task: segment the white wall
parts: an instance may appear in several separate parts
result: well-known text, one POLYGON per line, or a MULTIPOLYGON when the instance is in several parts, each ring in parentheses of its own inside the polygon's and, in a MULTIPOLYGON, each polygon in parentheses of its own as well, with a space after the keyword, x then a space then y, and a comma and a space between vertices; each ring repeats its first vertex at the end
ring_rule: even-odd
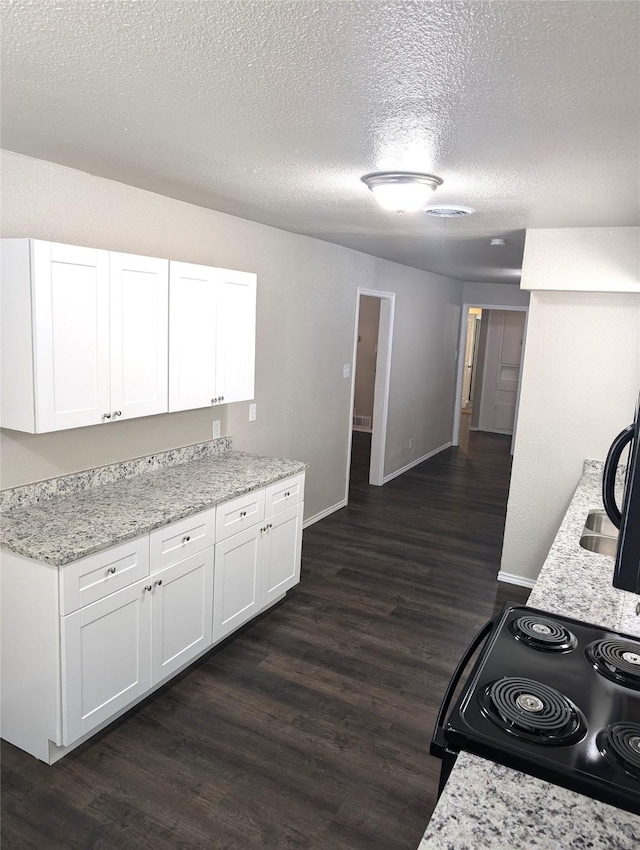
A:
POLYGON ((476 282, 465 282, 463 290, 463 303, 473 305, 527 307, 529 303, 529 291, 523 291, 517 284, 503 284, 476 282))
MULTIPOLYGON (((526 579, 536 579, 580 478, 584 458, 603 459, 614 436, 631 421, 640 385, 640 295, 616 293, 566 292, 531 292, 519 414, 501 567, 501 571, 526 579)), ((553 265, 552 258, 546 256, 547 269, 553 265)))
POLYGON ((238 449, 308 461, 306 516, 311 517, 341 502, 344 498, 350 406, 350 381, 342 378, 342 365, 352 361, 357 286, 396 292, 396 317, 386 470, 397 470, 412 460, 406 442, 417 415, 421 421, 420 451, 429 451, 444 443, 452 425, 454 327, 458 325, 463 284, 323 242, 216 212, 46 162, 3 151, 1 158, 2 203, 2 236, 38 238, 257 272, 258 278, 256 373, 257 422, 248 423, 248 403, 158 416, 44 435, 1 432, 2 487, 7 487, 210 439, 212 419, 222 418, 222 432, 231 434, 238 449))
POLYGON ((374 394, 378 333, 380 317, 380 298, 363 295, 360 298, 357 351, 356 371, 354 391, 354 411, 357 415, 372 418, 373 414, 374 394))
POLYGON ((607 228, 579 228, 529 229, 526 234, 521 285, 523 289, 540 290, 632 292, 640 294, 640 227, 611 227, 607 228))

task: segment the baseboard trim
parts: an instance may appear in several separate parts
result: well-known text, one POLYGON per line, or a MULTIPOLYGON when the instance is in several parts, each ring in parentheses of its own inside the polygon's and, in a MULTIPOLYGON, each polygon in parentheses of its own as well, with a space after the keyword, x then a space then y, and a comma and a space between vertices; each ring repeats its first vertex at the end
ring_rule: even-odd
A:
POLYGON ((310 517, 303 522, 303 529, 308 527, 325 518, 335 512, 347 506, 347 499, 344 499, 328 508, 310 517))
POLYGON ((451 440, 441 446, 415 460, 383 478, 382 483, 383 485, 414 467, 420 464, 446 449, 452 446, 451 440))
POLYGON ((501 582, 520 586, 528 588, 533 588, 535 585, 535 580, 509 573, 500 570, 497 576, 497 580, 501 582))

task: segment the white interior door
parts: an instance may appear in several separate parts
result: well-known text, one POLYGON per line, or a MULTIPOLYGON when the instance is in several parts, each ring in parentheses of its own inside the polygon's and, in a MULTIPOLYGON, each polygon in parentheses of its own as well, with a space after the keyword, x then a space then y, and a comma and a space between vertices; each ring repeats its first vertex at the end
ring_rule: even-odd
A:
POLYGON ((109 356, 109 277, 108 252, 99 250, 34 240, 32 244, 36 390, 36 432, 43 432, 78 427, 100 423, 103 415, 110 413, 109 356))
POLYGON ((166 412, 168 408, 168 260, 126 254, 110 253, 111 383, 111 407, 112 419, 137 417, 166 412))
POLYGON ((225 403, 254 399, 256 311, 256 274, 218 269, 217 353, 216 364, 216 395, 225 403))
POLYGON ((509 434, 513 431, 520 374, 525 317, 524 311, 490 310, 483 314, 488 320, 482 387, 482 393, 479 422, 479 429, 509 434))
POLYGON ((218 394, 216 390, 217 280, 217 270, 206 266, 170 261, 169 335, 169 412, 210 406, 218 394))

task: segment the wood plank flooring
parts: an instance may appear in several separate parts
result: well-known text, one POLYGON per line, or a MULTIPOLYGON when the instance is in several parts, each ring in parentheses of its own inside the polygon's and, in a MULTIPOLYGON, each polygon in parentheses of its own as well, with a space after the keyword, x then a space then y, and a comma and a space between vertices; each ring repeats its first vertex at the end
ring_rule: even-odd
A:
POLYGON ((33 848, 212 848, 246 850, 257 848, 311 848, 315 850, 415 850, 435 804, 440 762, 428 755, 430 735, 442 693, 457 659, 479 626, 506 600, 526 601, 526 589, 496 584, 510 468, 509 437, 463 431, 461 447, 445 451, 379 489, 365 483, 369 436, 355 433, 350 505, 304 532, 302 581, 285 601, 239 633, 110 728, 51 768, 2 742, 2 847, 6 850, 33 848))

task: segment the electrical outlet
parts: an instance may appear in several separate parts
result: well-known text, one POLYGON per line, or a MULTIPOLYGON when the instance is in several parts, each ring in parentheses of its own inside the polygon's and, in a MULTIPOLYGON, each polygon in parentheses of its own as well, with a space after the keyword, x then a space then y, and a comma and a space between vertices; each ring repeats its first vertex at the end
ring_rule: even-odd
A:
POLYGON ((346 379, 350 377, 350 364, 344 364, 343 367, 343 378, 346 379))
POLYGON ((221 434, 221 420, 213 420, 212 435, 213 439, 220 438, 221 434))
POLYGON ((249 405, 249 421, 255 421, 256 419, 256 414, 257 404, 253 403, 249 405))
POLYGON ((408 442, 408 445, 409 451, 412 451, 414 446, 414 442, 413 438, 410 438, 408 442))

